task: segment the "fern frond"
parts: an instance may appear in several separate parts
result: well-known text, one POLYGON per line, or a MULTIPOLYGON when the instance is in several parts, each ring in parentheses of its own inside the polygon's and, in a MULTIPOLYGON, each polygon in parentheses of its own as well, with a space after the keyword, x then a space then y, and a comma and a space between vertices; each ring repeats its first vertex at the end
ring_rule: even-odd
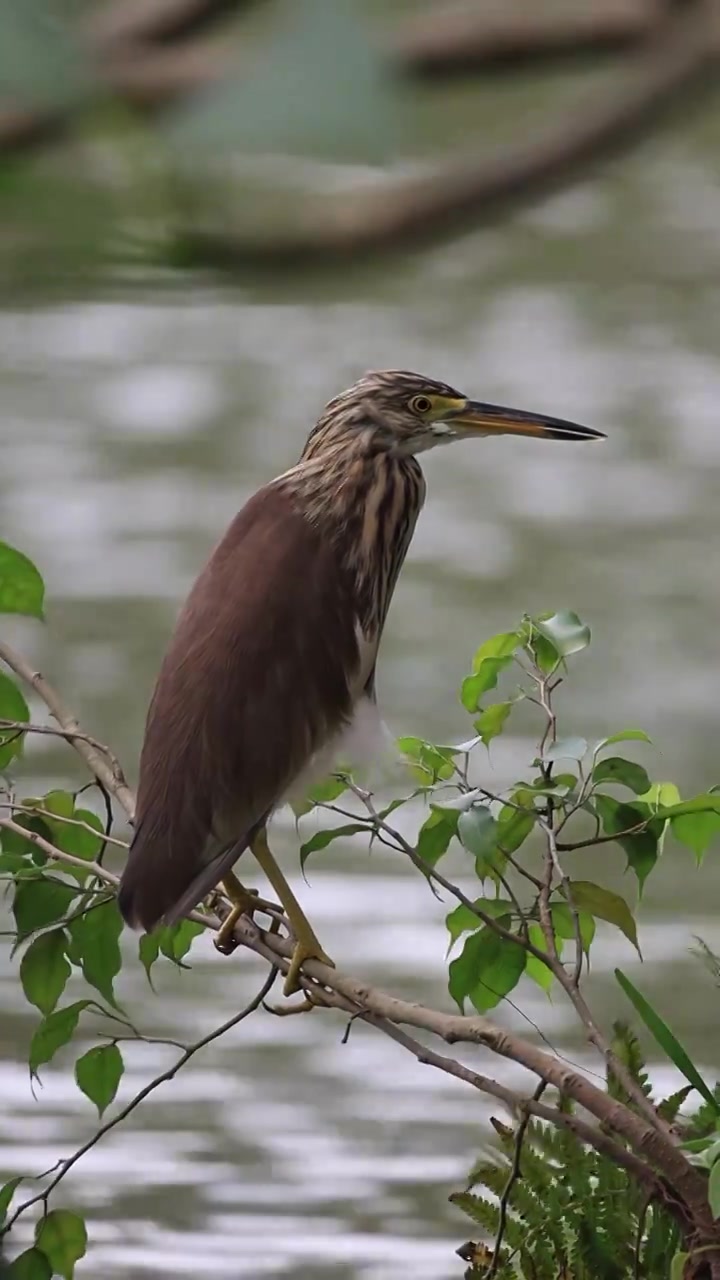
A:
POLYGON ((693 1089, 693 1085, 686 1085, 659 1103, 658 1108, 658 1114, 664 1119, 670 1122, 675 1120, 683 1104, 693 1089))
MULTIPOLYGON (((649 1099, 652 1095, 652 1088, 645 1069, 646 1064, 639 1040, 628 1024, 617 1020, 613 1025, 613 1036, 611 1046, 616 1056, 626 1067, 632 1077, 649 1099)), ((607 1090, 611 1097, 627 1102, 627 1094, 611 1071, 607 1071, 607 1090)))

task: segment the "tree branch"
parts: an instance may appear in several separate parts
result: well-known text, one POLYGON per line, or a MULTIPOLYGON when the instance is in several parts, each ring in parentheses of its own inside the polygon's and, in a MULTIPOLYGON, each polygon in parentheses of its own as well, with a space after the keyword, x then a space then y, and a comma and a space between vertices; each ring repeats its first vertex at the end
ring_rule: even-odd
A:
POLYGON ((131 821, 134 815, 135 801, 118 760, 109 749, 83 733, 75 717, 63 702, 60 696, 40 672, 34 671, 26 660, 5 642, 0 642, 0 657, 14 673, 40 697, 66 737, 94 776, 118 801, 131 821))
MULTIPOLYGON (((529 1107, 532 1114, 567 1127, 653 1188, 657 1188, 657 1173, 666 1178, 689 1207, 699 1230, 711 1234, 713 1222, 707 1200, 706 1177, 692 1166, 667 1133, 658 1130, 656 1115, 638 1114, 591 1083, 581 1072, 483 1016, 453 1015, 402 1000, 317 961, 307 961, 300 974, 302 987, 315 1004, 329 1004, 368 1022, 425 1062, 504 1102, 522 1116, 529 1107), (449 1044, 461 1043, 479 1045, 522 1066, 569 1097, 599 1122, 600 1128, 515 1093, 491 1079, 423 1045, 407 1033, 405 1027, 415 1027, 449 1044)), ((133 798, 119 766, 111 754, 87 739, 53 688, 19 656, 2 643, 0 656, 43 700, 72 745, 98 780, 116 796, 128 815, 133 812, 133 798)), ((45 1191, 19 1207, 18 1213, 45 1198, 88 1148, 126 1116, 153 1089, 176 1073, 192 1054, 236 1024, 264 999, 269 984, 249 1007, 211 1035, 191 1046, 169 1071, 158 1077, 88 1143, 60 1166, 58 1176, 45 1191)), ((275 970, 287 971, 293 948, 290 938, 280 937, 276 931, 262 932, 252 920, 244 916, 235 927, 235 941, 265 958, 275 970)), ((0 825, 31 841, 57 862, 81 867, 115 890, 119 879, 100 865, 65 853, 37 834, 5 817, 0 825)), ((583 1000, 558 960, 551 966, 566 989, 572 988, 574 1006, 603 1053, 605 1044, 583 1000)), ((194 911, 189 917, 216 931, 221 925, 216 914, 194 911)), ((437 881, 472 909, 472 903, 436 872, 437 881)), ((384 824, 401 849, 418 855, 398 832, 384 824)), ((613 1063, 614 1073, 625 1081, 613 1063)), ((544 951, 538 955, 547 964, 544 951)))

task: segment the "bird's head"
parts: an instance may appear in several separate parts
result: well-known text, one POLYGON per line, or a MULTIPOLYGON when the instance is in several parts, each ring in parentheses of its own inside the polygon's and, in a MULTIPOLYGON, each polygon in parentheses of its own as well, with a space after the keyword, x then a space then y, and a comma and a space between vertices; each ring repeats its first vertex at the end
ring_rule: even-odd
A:
POLYGON ((546 439, 584 441, 604 438, 603 433, 552 416, 508 408, 470 399, 449 385, 408 371, 389 370, 369 372, 351 387, 329 402, 307 442, 303 457, 315 457, 327 447, 336 447, 344 441, 352 445, 360 434, 371 447, 397 454, 417 454, 440 444, 467 438, 501 434, 523 435, 546 439))

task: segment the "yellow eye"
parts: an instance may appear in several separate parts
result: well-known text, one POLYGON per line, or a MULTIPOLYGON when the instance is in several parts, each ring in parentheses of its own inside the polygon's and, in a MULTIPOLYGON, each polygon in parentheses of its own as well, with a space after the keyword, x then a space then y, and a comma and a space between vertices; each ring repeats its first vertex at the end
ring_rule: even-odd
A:
POLYGON ((409 406, 413 412, 424 414, 428 412, 432 407, 432 403, 428 397, 423 395, 416 395, 409 402, 409 406))

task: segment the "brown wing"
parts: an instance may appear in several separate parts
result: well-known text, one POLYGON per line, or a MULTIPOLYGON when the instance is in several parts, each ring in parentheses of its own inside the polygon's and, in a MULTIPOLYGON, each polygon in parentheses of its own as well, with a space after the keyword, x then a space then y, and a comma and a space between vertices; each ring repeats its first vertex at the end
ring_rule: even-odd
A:
POLYGON ((141 760, 135 833, 119 896, 120 909, 129 922, 147 929, 188 909, 213 888, 311 755, 351 716, 352 704, 349 681, 359 662, 351 582, 331 542, 321 537, 280 488, 271 485, 259 491, 239 513, 196 582, 179 619, 160 672, 148 714, 141 760))

